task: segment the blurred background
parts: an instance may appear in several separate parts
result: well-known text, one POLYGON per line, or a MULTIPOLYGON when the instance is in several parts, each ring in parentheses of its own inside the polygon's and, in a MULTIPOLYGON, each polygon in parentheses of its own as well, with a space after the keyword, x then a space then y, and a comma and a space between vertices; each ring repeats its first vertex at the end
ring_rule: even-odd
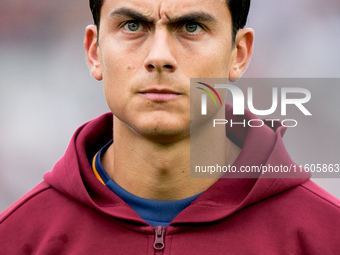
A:
MULTIPOLYGON (((86 64, 83 42, 84 33, 86 25, 92 23, 92 19, 87 0, 58 1, 24 0, 0 0, 0 145, 0 212, 7 207, 42 180, 43 174, 52 168, 56 161, 62 156, 75 129, 83 123, 107 111, 101 83, 92 78, 86 64)), ((252 27, 256 33, 254 54, 249 67, 244 76, 249 78, 340 78, 340 52, 339 48, 340 38, 340 1, 336 0, 287 0, 283 1, 261 0, 253 0, 247 27, 252 27)), ((340 163, 339 123, 335 121, 339 115, 339 103, 336 96, 340 94, 340 87, 335 86, 332 91, 324 91, 321 83, 318 89, 320 110, 324 109, 323 120, 330 124, 323 126, 323 130, 299 132, 288 130, 284 140, 296 163, 309 163, 308 159, 317 155, 322 156, 324 163, 340 163), (325 133, 338 143, 326 144, 320 148, 325 133), (332 107, 335 115, 326 114, 327 107, 332 107), (330 103, 326 100, 331 97, 335 100, 330 103)), ((340 198, 340 179, 321 179, 317 178, 316 182, 335 196, 340 198)), ((313 119, 316 123, 321 120, 313 119)))

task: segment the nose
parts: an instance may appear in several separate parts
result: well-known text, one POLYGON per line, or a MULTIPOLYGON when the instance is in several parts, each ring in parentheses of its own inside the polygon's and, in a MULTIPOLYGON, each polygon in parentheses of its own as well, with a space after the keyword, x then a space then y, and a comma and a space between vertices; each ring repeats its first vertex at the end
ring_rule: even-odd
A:
POLYGON ((156 31, 152 39, 152 43, 151 48, 148 55, 145 60, 144 63, 145 68, 150 72, 174 72, 177 67, 177 62, 173 54, 174 48, 174 44, 175 42, 171 40, 171 36, 167 30, 165 29, 160 31, 156 31))

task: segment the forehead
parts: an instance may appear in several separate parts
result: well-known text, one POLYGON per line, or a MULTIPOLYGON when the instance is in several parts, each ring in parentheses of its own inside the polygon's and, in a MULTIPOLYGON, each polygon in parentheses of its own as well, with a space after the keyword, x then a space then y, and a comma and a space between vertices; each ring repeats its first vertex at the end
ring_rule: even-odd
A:
POLYGON ((104 0, 104 3, 102 7, 101 14, 101 19, 109 18, 110 14, 114 11, 120 8, 126 8, 134 10, 140 13, 153 19, 160 19, 166 17, 168 18, 175 17, 195 12, 204 12, 209 14, 214 17, 218 20, 224 21, 227 19, 231 20, 230 12, 227 5, 226 0, 104 0))

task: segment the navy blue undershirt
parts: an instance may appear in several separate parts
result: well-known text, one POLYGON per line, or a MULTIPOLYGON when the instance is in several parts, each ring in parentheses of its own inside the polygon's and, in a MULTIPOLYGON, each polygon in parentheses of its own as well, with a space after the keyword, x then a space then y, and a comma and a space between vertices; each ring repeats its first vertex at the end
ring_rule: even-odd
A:
POLYGON ((106 150, 112 142, 112 141, 102 147, 98 153, 95 159, 95 166, 98 173, 104 182, 107 187, 111 190, 130 206, 140 217, 152 226, 168 226, 171 221, 183 210, 190 205, 190 203, 197 199, 201 193, 191 197, 179 200, 171 201, 159 201, 142 198, 134 195, 130 193, 121 187, 112 180, 107 173, 103 167, 101 161, 101 157, 106 150))

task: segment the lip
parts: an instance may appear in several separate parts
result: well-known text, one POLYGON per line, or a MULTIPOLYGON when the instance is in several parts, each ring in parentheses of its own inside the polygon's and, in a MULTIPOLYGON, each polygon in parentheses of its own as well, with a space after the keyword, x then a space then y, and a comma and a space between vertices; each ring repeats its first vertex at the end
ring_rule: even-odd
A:
POLYGON ((182 94, 178 92, 171 90, 167 89, 151 88, 152 89, 147 89, 140 92, 138 93, 147 99, 151 101, 164 102, 170 101, 179 98, 182 94))

